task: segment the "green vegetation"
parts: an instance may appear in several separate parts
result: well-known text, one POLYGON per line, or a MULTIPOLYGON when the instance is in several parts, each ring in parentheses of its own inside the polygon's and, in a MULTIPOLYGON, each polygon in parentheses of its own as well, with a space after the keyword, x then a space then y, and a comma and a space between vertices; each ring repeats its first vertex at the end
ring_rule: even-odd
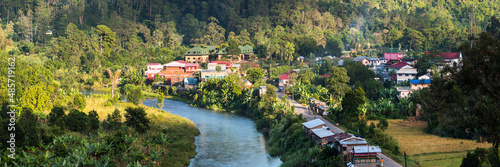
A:
MULTIPOLYGON (((182 117, 166 113, 150 107, 135 107, 130 103, 120 102, 112 106, 106 106, 106 96, 92 96, 85 101, 89 104, 88 109, 81 111, 73 109, 66 114, 65 107, 54 107, 50 113, 48 123, 40 123, 28 107, 23 111, 18 123, 20 131, 15 134, 26 137, 27 144, 17 140, 20 155, 14 160, 3 156, 2 163, 15 166, 62 166, 66 165, 115 166, 134 164, 161 166, 185 166, 189 164, 189 159, 195 156, 194 135, 200 134, 195 125, 190 121, 182 117), (121 112, 127 111, 124 123, 121 112), (133 119, 126 116, 133 115, 133 119), (63 126, 59 126, 61 119, 63 126)), ((2 133, 2 138, 8 133, 2 133)), ((7 112, 2 109, 2 113, 7 112)))
MULTIPOLYGON (((440 135, 474 139, 485 139, 492 143, 492 156, 497 152, 500 138, 498 134, 498 86, 497 82, 498 60, 499 16, 500 5, 494 0, 478 2, 414 0, 389 1, 371 0, 349 1, 330 0, 322 1, 266 1, 258 0, 221 2, 217 1, 199 1, 187 3, 183 1, 73 1, 5 1, 0 12, 0 92, 15 90, 16 94, 10 93, 0 93, 0 99, 6 112, 6 102, 10 97, 19 107, 15 108, 18 119, 20 138, 34 138, 53 145, 57 151, 38 146, 38 140, 30 140, 22 150, 29 156, 48 151, 59 156, 73 156, 66 162, 75 162, 75 150, 82 150, 85 142, 94 143, 118 142, 122 144, 131 143, 127 135, 135 136, 135 130, 119 131, 122 127, 124 108, 117 110, 105 107, 124 105, 120 100, 126 99, 137 105, 147 96, 153 96, 150 85, 161 78, 149 80, 144 78, 144 67, 148 62, 166 63, 176 60, 184 60, 183 54, 192 46, 217 46, 217 51, 225 47, 229 53, 239 53, 238 44, 255 46, 256 57, 267 59, 258 64, 268 69, 271 81, 292 68, 307 69, 291 76, 293 85, 287 92, 304 104, 310 96, 330 103, 330 119, 337 121, 341 110, 355 110, 370 118, 402 118, 412 115, 416 104, 423 104, 424 118, 428 123, 427 132, 440 135), (343 67, 335 67, 336 62, 326 61, 315 62, 315 57, 328 55, 337 56, 343 55, 380 57, 389 47, 407 51, 407 56, 422 59, 417 63, 418 75, 422 75, 442 60, 427 56, 423 52, 462 51, 465 59, 463 69, 447 69, 433 80, 430 89, 425 89, 408 98, 396 99, 395 83, 374 81, 375 74, 358 63, 345 62, 343 67), (366 102, 357 104, 357 108, 344 108, 343 99, 348 90, 359 88, 365 90, 366 102), (94 102, 78 92, 83 88, 90 88, 112 93, 110 98, 100 99, 99 109, 94 102), (15 88, 8 88, 8 58, 16 58, 15 88), (116 137, 100 138, 86 136, 98 127, 98 131, 116 129, 116 137), (480 30, 485 30, 492 35, 482 34, 468 44, 469 34, 478 34, 480 30), (298 56, 303 56, 308 67, 296 65, 298 56), (56 137, 67 138, 52 142, 51 134, 56 137), (317 75, 330 74, 326 79, 317 75), (97 124, 96 119, 103 121, 102 126, 97 124), (79 144, 69 137, 83 141, 79 144), (274 63, 289 65, 276 67, 274 63), (77 122, 85 126, 75 126, 77 122)), ((254 88, 244 89, 239 82, 243 78, 235 77, 209 81, 200 85, 200 89, 176 97, 178 92, 175 87, 164 92, 170 98, 187 101, 195 106, 231 111, 252 117, 266 135, 293 109, 270 93, 258 98, 255 87, 266 85, 257 81, 262 77, 259 71, 247 78, 253 81, 254 88)), ((123 162, 145 164, 137 154, 133 160, 115 155, 105 156, 99 153, 95 167, 116 157, 115 164, 125 166, 123 162)), ((290 155, 302 161, 289 161, 293 164, 311 165, 298 157, 306 153, 305 148, 282 151, 283 159, 291 160, 290 155)), ((177 152, 180 156, 169 156, 168 161, 177 166, 184 166, 192 153, 181 153, 192 148, 185 147, 177 152)), ((163 164, 158 155, 172 155, 173 151, 147 150, 151 165, 163 164)), ((139 121, 131 125, 140 132, 147 128, 145 121, 139 121)), ((345 128, 363 124, 364 119, 356 119, 353 113, 354 122, 345 128)), ((5 131, 8 115, 2 115, 2 135, 5 131)), ((375 130, 375 140, 390 143, 375 130)), ((327 162, 331 160, 308 150, 316 158, 327 162)), ((387 144, 386 148, 397 154, 397 146, 387 144)), ((360 134, 370 134, 366 127, 360 126, 360 134)), ((120 153, 131 155, 139 145, 131 149, 120 153)), ((240 69, 246 72, 251 67, 245 64, 240 69)), ((157 122, 152 121, 149 125, 153 130, 157 122)), ((41 159, 48 156, 35 156, 41 159)), ((47 160, 35 160, 42 163, 47 160)), ((140 147, 150 148, 145 144, 140 147)), ((218 67, 217 71, 225 70, 218 67)))

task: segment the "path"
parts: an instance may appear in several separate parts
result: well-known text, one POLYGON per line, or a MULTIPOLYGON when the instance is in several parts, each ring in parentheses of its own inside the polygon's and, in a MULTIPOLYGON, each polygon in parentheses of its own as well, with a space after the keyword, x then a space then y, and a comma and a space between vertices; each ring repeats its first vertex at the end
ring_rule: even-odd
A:
MULTIPOLYGON (((290 104, 295 106, 295 113, 299 115, 300 114, 309 121, 318 118, 322 120, 333 132, 340 133, 345 132, 341 129, 335 126, 331 123, 323 118, 322 116, 313 114, 310 112, 308 112, 306 106, 304 106, 296 101, 287 96, 288 101, 289 99, 290 104)), ((390 158, 383 154, 379 153, 378 156, 384 160, 384 167, 402 167, 402 166, 390 158)), ((284 95, 283 92, 277 92, 278 97, 280 98, 284 95)))

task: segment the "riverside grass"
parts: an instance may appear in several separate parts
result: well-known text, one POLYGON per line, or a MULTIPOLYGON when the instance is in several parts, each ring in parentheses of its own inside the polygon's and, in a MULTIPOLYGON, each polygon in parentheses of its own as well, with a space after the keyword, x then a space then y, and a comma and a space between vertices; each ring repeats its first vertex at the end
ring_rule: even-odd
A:
MULTIPOLYGON (((446 137, 442 137, 425 133, 424 130, 428 123, 421 121, 404 121, 400 119, 390 119, 388 128, 383 132, 395 138, 399 143, 401 152, 406 152, 409 156, 411 158, 418 162, 420 166, 441 166, 445 167, 450 166, 459 166, 469 150, 473 150, 477 148, 487 148, 492 145, 489 143, 479 143, 474 140, 459 139, 446 137)), ((368 125, 372 122, 376 124, 379 122, 377 121, 368 121, 368 125)))
MULTIPOLYGON (((168 134, 169 139, 169 143, 163 146, 167 150, 163 156, 161 164, 169 166, 188 166, 191 158, 195 157, 196 153, 196 147, 194 143, 196 135, 199 135, 200 133, 195 124, 191 121, 180 116, 171 114, 158 109, 140 104, 139 106, 145 108, 148 117, 151 121, 151 128, 148 133, 153 136, 166 130, 166 134, 168 134)), ((107 115, 112 113, 115 109, 119 110, 122 117, 122 122, 125 121, 124 115, 125 113, 125 108, 134 106, 134 104, 120 101, 113 105, 108 104, 109 95, 91 95, 86 98, 87 107, 82 111, 86 113, 94 109, 98 114, 101 122, 107 118, 107 115)), ((137 147, 141 147, 142 143, 138 143, 137 147)))

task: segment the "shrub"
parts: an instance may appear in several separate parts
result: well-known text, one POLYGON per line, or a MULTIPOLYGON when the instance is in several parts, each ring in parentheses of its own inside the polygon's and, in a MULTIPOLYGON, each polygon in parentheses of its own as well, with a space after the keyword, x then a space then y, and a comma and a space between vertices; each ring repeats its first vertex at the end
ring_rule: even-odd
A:
POLYGON ((99 128, 99 117, 96 111, 95 110, 91 110, 93 111, 90 111, 88 116, 89 120, 89 130, 92 131, 97 131, 99 128))
POLYGON ((107 118, 106 119, 103 123, 103 127, 108 130, 115 130, 120 128, 122 124, 121 120, 122 118, 121 114, 120 116, 120 112, 117 108, 112 114, 108 114, 107 118))
POLYGON ((384 132, 386 128, 387 130, 388 125, 388 122, 386 118, 384 117, 380 117, 379 119, 380 121, 377 125, 377 127, 383 130, 384 132))
POLYGON ((74 109, 70 111, 66 117, 65 121, 67 129, 72 131, 79 132, 83 132, 87 130, 89 119, 87 115, 85 113, 75 109, 74 109))
POLYGON ((68 151, 67 147, 64 143, 60 142, 56 142, 53 149, 54 149, 54 153, 56 156, 63 157, 67 156, 69 151, 68 151))
POLYGON ((53 126, 55 125, 61 127, 61 128, 64 127, 64 122, 65 116, 66 116, 63 108, 59 106, 55 106, 57 107, 52 108, 51 113, 49 113, 49 121, 48 119, 49 125, 53 126))
POLYGON ((141 88, 138 87, 134 89, 129 93, 131 94, 128 94, 128 98, 127 98, 129 102, 131 102, 136 105, 137 105, 142 102, 145 98, 141 88))
POLYGON ((73 97, 73 105, 72 103, 73 108, 83 110, 86 106, 85 96, 82 94, 78 94, 73 97))
POLYGON ((146 116, 146 113, 144 108, 140 107, 132 108, 133 107, 128 107, 124 110, 128 113, 125 114, 126 122, 125 122, 127 126, 132 127, 138 132, 140 133, 144 133, 145 131, 149 129, 149 125, 150 121, 146 116))
MULTIPOLYGON (((40 142, 42 134, 41 133, 40 127, 40 123, 37 119, 36 114, 35 116, 30 108, 23 108, 23 110, 21 116, 19 120, 19 125, 16 129, 16 142, 20 140, 19 145, 30 146, 37 146, 40 142), (19 126, 19 131, 17 131, 17 130, 19 126)), ((16 145, 18 144, 17 142, 16 145)))

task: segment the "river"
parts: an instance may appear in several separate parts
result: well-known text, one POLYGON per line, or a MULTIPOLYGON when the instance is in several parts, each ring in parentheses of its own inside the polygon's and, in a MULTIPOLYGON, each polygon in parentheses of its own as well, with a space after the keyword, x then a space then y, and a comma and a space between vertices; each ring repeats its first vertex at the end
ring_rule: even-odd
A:
MULTIPOLYGON (((268 148, 267 142, 262 134, 258 132, 255 126, 255 122, 248 118, 229 113, 217 112, 212 110, 193 107, 183 102, 165 99, 163 110, 170 113, 182 116, 194 122, 197 126, 201 133, 196 138, 195 142, 197 154, 195 158, 191 159, 190 167, 270 167, 280 166, 282 163, 278 157, 271 157, 268 152, 268 148)), ((147 106, 156 107, 157 99, 147 99, 143 104, 147 106)))

